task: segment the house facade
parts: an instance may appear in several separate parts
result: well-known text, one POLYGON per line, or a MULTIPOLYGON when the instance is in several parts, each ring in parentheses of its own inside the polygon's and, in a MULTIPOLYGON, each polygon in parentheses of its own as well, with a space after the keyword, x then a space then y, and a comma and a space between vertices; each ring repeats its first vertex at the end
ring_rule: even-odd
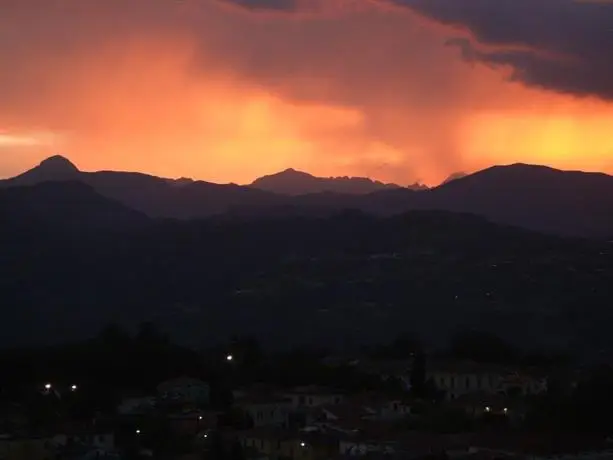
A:
POLYGON ((237 405, 251 420, 254 428, 271 427, 288 428, 290 423, 290 416, 293 410, 292 402, 288 399, 269 397, 271 398, 251 399, 240 401, 237 405))
POLYGON ((52 439, 52 441, 55 446, 60 448, 68 446, 72 444, 79 444, 86 445, 94 449, 111 452, 115 447, 115 442, 113 433, 89 433, 83 432, 81 433, 77 433, 71 434, 63 433, 55 435, 52 439))
POLYGON ((366 405, 365 408, 373 414, 367 416, 367 419, 385 421, 390 421, 404 418, 405 417, 411 415, 411 406, 402 400, 392 399, 392 400, 381 402, 378 404, 366 405))
POLYGON ((318 386, 308 386, 304 387, 298 387, 291 391, 285 393, 283 396, 290 400, 293 408, 307 408, 338 404, 342 403, 344 399, 344 395, 338 391, 318 386))
POLYGON ((184 411, 167 414, 167 419, 169 423, 169 428, 176 433, 186 435, 194 435, 202 431, 210 430, 216 428, 218 424, 218 420, 221 413, 216 411, 190 410, 184 410, 184 411))
POLYGON ((0 458, 3 460, 48 460, 54 458, 55 454, 55 449, 52 440, 44 437, 23 437, 8 435, 0 435, 0 458))
POLYGON ((383 381, 388 381, 394 379, 400 383, 406 391, 410 391, 411 387, 411 371, 413 360, 398 360, 376 361, 370 361, 366 360, 355 364, 358 370, 366 374, 376 376, 383 381))
POLYGON ((169 401, 201 405, 205 405, 209 403, 210 399, 210 388, 209 384, 200 380, 186 377, 166 381, 159 384, 157 388, 158 396, 160 399, 169 401))
POLYGON ((341 440, 339 444, 339 454, 342 456, 366 456, 374 453, 388 455, 396 454, 396 448, 395 443, 375 440, 356 440, 348 439, 346 440, 341 440))
POLYGON ((468 453, 468 446, 447 435, 423 432, 407 432, 394 434, 389 433, 370 436, 352 436, 341 440, 339 446, 340 455, 346 457, 369 457, 374 456, 386 458, 423 459, 430 457, 455 457, 468 453))
POLYGON ((475 393, 503 393, 507 394, 514 393, 524 396, 539 394, 547 391, 547 376, 539 375, 535 372, 501 366, 488 365, 466 362, 455 363, 436 363, 428 367, 426 374, 426 379, 432 381, 438 389, 444 391, 447 399, 452 400, 464 395, 475 393))
POLYGON ((326 460, 338 456, 338 440, 334 438, 317 433, 313 433, 287 430, 274 430, 256 429, 244 432, 239 435, 239 441, 244 448, 257 451, 261 455, 271 460, 286 459, 315 460, 326 460))
POLYGON ((134 415, 145 414, 151 412, 156 406, 156 399, 152 397, 129 397, 123 399, 118 406, 116 410, 118 414, 123 415, 134 415))
POLYGON ((468 416, 475 419, 485 417, 504 417, 511 423, 518 423, 524 420, 528 410, 527 404, 520 398, 509 397, 503 393, 486 393, 482 392, 463 395, 449 402, 449 406, 462 411, 468 416))
POLYGON ((474 454, 482 453, 497 458, 511 457, 529 460, 601 460, 613 458, 613 445, 607 440, 600 437, 568 433, 561 435, 552 434, 548 436, 542 435, 519 434, 484 436, 480 439, 476 439, 471 443, 470 452, 474 454))
POLYGON ((329 405, 321 407, 322 412, 326 421, 345 420, 356 421, 389 422, 399 420, 411 415, 411 406, 408 402, 398 399, 372 394, 366 394, 364 395, 355 395, 345 399, 342 404, 329 405))

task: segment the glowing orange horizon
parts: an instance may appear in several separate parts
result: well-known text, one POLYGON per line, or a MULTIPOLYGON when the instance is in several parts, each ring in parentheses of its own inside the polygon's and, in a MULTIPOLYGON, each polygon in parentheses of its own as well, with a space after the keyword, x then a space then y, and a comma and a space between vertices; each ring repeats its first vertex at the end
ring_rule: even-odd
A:
MULTIPOLYGON (((489 166, 519 162, 543 164, 562 169, 597 170, 613 174, 613 104, 527 88, 506 80, 503 71, 463 63, 455 50, 442 47, 440 29, 415 24, 413 16, 395 18, 395 12, 380 13, 377 17, 355 13, 355 24, 371 24, 382 32, 366 41, 361 39, 362 31, 347 19, 334 19, 347 35, 346 44, 330 43, 330 50, 300 42, 309 27, 326 28, 333 18, 303 25, 299 20, 286 25, 282 18, 260 27, 246 15, 224 10, 212 19, 206 37, 197 39, 190 30, 183 33, 155 29, 116 41, 94 42, 95 52, 77 50, 58 57, 42 53, 31 58, 22 67, 24 82, 44 78, 44 91, 17 98, 12 106, 0 106, 0 176, 13 176, 52 154, 63 153, 84 170, 122 170, 139 171, 167 177, 188 177, 222 183, 249 183, 258 177, 292 167, 319 176, 365 176, 406 185, 418 181, 434 186, 454 171, 475 171, 489 166), (367 73, 346 73, 346 67, 360 69, 367 56, 377 60, 377 49, 407 37, 438 49, 434 70, 427 70, 432 62, 416 53, 414 62, 396 64, 411 78, 395 80, 366 66, 367 73), (215 43, 223 40, 242 50, 251 44, 235 41, 219 23, 247 25, 255 38, 274 48, 280 64, 263 78, 257 65, 254 70, 215 43), (443 96, 420 94, 428 79, 440 79, 443 96), (288 34, 286 48, 275 43, 276 34, 288 34), (405 88, 412 94, 397 102, 397 92, 405 88), (361 52, 349 53, 351 40, 355 40, 361 52), (322 72, 308 73, 310 59, 322 72)), ((391 67, 397 63, 382 61, 391 67)))

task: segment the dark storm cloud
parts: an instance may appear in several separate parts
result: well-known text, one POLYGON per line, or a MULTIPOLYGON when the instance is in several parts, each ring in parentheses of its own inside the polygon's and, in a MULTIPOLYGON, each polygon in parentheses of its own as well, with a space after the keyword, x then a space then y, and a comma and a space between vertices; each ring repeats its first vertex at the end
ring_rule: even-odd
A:
POLYGON ((220 0, 223 2, 236 6, 254 10, 267 10, 290 11, 298 9, 298 0, 220 0))
MULTIPOLYGON (((461 29, 469 33, 474 42, 462 42, 463 56, 494 66, 511 68, 512 79, 534 86, 565 93, 596 96, 605 99, 613 100, 613 2, 590 0, 375 0, 376 3, 405 7, 420 15, 442 24, 461 29)), ((236 5, 251 8, 266 8, 285 11, 298 8, 298 0, 224 0, 236 5)))
POLYGON ((578 95, 592 95, 613 100, 613 3, 606 2, 567 0, 387 0, 394 4, 407 7, 438 22, 467 30, 478 44, 496 47, 485 51, 463 43, 463 51, 474 59, 498 66, 511 66, 513 78, 527 84, 578 95))

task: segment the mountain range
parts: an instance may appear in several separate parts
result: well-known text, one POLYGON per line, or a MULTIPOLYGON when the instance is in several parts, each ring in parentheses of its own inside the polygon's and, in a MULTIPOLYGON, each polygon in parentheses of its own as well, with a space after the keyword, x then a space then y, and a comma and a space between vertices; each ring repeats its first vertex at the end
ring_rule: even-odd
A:
POLYGON ((254 334, 268 347, 303 345, 343 347, 388 340, 390 336, 410 332, 438 345, 458 329, 470 327, 496 333, 523 347, 568 348, 584 354, 613 349, 609 326, 613 318, 610 306, 610 287, 613 282, 613 249, 607 241, 562 238, 494 224, 478 216, 440 211, 417 211, 386 217, 350 210, 320 216, 281 214, 257 219, 223 215, 203 220, 155 219, 100 194, 91 186, 74 180, 0 189, 0 241, 0 302, 3 316, 0 326, 0 346, 45 345, 91 337, 112 321, 133 328, 143 321, 152 321, 178 341, 193 346, 225 340, 235 334, 254 334))
POLYGON ((439 210, 475 214, 493 222, 553 234, 594 238, 613 238, 613 177, 605 174, 558 170, 544 166, 520 164, 493 167, 471 174, 456 173, 437 187, 427 188, 421 186, 403 187, 362 178, 320 178, 291 169, 258 179, 248 186, 221 184, 185 179, 168 179, 140 173, 108 171, 83 172, 63 156, 54 156, 20 175, 0 182, 0 188, 39 184, 43 182, 79 182, 88 186, 94 191, 149 217, 160 218, 191 219, 225 216, 253 218, 291 215, 310 216, 330 215, 346 209, 353 209, 380 216, 389 216, 413 210, 439 210))
POLYGON ((233 334, 255 334, 269 346, 284 347, 303 344, 343 347, 384 340, 395 334, 409 331, 438 344, 459 328, 474 328, 496 333, 524 347, 568 347, 585 355, 602 350, 613 353, 609 324, 612 320, 610 287, 613 283, 613 246, 604 239, 568 238, 492 222, 491 215, 525 224, 554 223, 553 228, 604 236, 609 216, 611 178, 605 175, 558 171, 538 166, 520 165, 494 167, 421 192, 397 187, 366 194, 319 193, 289 196, 242 186, 159 178, 142 174, 115 172, 82 173, 64 158, 56 157, 0 186, 0 302, 4 319, 0 323, 0 346, 45 344, 90 337, 111 321, 134 327, 141 321, 153 321, 175 338, 193 346, 226 339, 233 334), (490 214, 487 218, 462 211, 468 208, 490 214))
MULTIPOLYGON (((361 195, 384 190, 390 190, 403 188, 399 185, 391 183, 384 183, 367 178, 359 177, 333 177, 327 178, 317 177, 307 173, 290 168, 277 174, 268 175, 257 179, 249 185, 251 187, 276 193, 293 196, 320 193, 333 193, 361 195)), ((406 188, 414 190, 423 190, 429 187, 416 183, 406 188)))

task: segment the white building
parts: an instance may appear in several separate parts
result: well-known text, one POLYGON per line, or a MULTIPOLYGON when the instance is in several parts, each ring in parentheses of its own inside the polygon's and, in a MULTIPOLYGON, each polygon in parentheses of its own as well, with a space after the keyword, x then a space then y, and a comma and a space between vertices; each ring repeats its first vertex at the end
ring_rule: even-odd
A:
POLYGON ((158 395, 161 399, 170 400, 178 402, 197 404, 208 404, 210 399, 210 388, 209 384, 200 380, 186 377, 173 379, 160 383, 157 388, 158 395))
POLYGON ((253 428, 266 427, 272 427, 289 428, 289 421, 293 408, 291 400, 272 396, 263 397, 250 397, 237 401, 236 406, 240 408, 247 414, 253 423, 253 428))
POLYGON ((283 396, 291 400, 292 406, 295 408, 317 407, 327 405, 333 405, 342 403, 345 397, 340 392, 325 388, 316 386, 307 386, 305 387, 299 387, 289 392, 286 392, 283 396))
POLYGON ((454 363, 437 363, 427 366, 426 379, 433 382, 437 388, 445 392, 448 399, 455 399, 463 395, 474 393, 508 393, 516 392, 522 395, 528 395, 539 394, 547 391, 547 377, 530 370, 493 365, 489 365, 467 362, 458 362, 454 363))
POLYGON ((131 415, 148 413, 155 408, 156 402, 155 398, 151 397, 132 397, 128 398, 124 398, 121 402, 117 408, 117 413, 123 415, 131 415))

